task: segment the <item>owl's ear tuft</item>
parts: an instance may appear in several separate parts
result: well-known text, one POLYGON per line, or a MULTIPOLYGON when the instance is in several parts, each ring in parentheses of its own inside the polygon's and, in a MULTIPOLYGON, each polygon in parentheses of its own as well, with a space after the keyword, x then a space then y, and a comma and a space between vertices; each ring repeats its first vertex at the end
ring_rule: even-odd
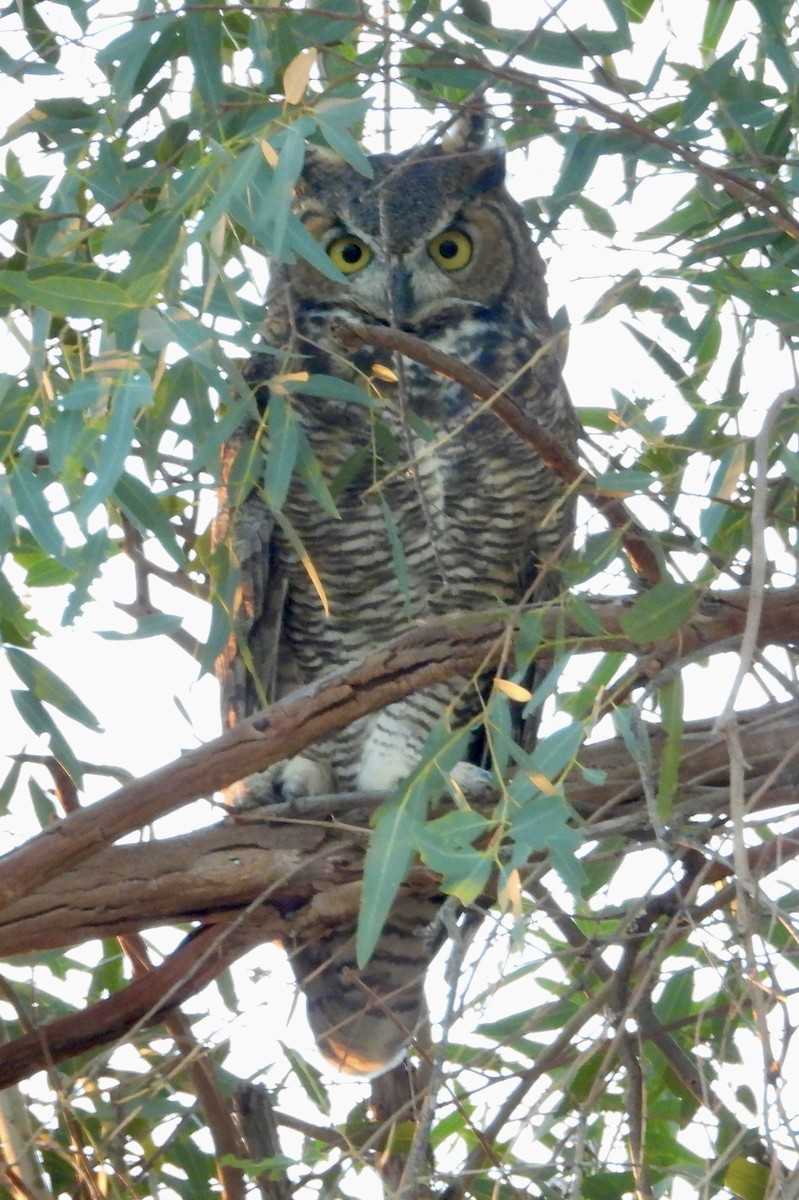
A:
POLYGON ((484 100, 477 100, 471 104, 464 106, 454 122, 445 133, 440 144, 444 153, 458 153, 479 150, 486 146, 489 124, 489 110, 484 100))
POLYGON ((470 184, 472 194, 482 194, 500 187, 504 184, 506 173, 506 158, 504 150, 497 148, 491 148, 464 154, 461 160, 462 185, 470 184))
POLYGON ((306 191, 317 192, 326 188, 334 178, 340 177, 343 161, 335 152, 325 147, 310 143, 306 143, 304 161, 297 187, 300 193, 306 191))

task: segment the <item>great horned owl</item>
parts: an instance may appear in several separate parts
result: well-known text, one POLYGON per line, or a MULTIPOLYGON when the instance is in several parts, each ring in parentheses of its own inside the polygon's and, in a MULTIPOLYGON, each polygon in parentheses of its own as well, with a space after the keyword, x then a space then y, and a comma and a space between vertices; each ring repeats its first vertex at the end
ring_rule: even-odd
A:
MULTIPOLYGON (((535 419, 573 449, 578 428, 564 387, 547 307, 543 266, 520 207, 505 190, 502 151, 455 142, 370 158, 371 179, 328 152, 310 147, 296 195, 296 212, 338 272, 334 282, 306 261, 272 264, 262 351, 251 358, 245 373, 259 401, 269 439, 270 389, 286 398, 281 379, 299 372, 338 378, 363 388, 363 404, 328 397, 331 388, 292 392, 288 400, 337 507, 337 516, 311 496, 301 478, 293 478, 279 520, 269 511, 259 479, 235 508, 224 493, 217 535, 227 540, 242 572, 234 636, 220 662, 224 719, 229 726, 301 684, 361 658, 423 618, 514 604, 529 595, 572 536, 573 508, 559 481, 529 448, 458 385, 409 360, 394 361, 368 348, 347 356, 333 334, 333 321, 347 319, 406 330, 510 389, 535 419)), ((346 1072, 374 1074, 399 1060, 425 1017, 423 978, 434 949, 427 935, 436 903, 402 898, 397 904, 368 967, 356 972, 351 928, 295 951, 292 959, 319 1047, 332 1063, 346 1072)), ((389 791, 414 769, 431 726, 447 712, 463 723, 479 714, 482 699, 475 680, 456 678, 395 703, 240 787, 247 803, 351 789, 389 791)), ((257 435, 252 428, 240 430, 227 456, 257 435)))

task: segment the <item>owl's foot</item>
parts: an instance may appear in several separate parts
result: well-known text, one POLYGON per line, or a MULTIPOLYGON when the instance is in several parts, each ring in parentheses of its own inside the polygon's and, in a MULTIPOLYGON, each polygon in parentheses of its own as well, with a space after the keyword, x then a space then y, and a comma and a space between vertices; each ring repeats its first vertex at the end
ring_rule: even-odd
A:
POLYGON ((238 808, 252 808, 292 801, 306 797, 331 794, 337 790, 332 768, 326 762, 299 755, 293 758, 274 765, 264 771, 250 775, 240 785, 233 801, 238 808))
POLYGON ((449 782, 455 797, 465 799, 469 804, 477 807, 495 803, 499 797, 499 792, 494 777, 490 772, 467 761, 459 761, 452 769, 449 776, 449 782))

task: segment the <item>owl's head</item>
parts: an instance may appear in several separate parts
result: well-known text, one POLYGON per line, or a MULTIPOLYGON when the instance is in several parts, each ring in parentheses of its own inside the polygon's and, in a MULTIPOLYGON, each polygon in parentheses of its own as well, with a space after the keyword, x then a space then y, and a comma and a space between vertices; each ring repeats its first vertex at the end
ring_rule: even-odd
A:
POLYGON ((308 231, 321 244, 342 278, 333 282, 304 261, 295 263, 285 271, 294 301, 307 308, 342 308, 362 318, 395 324, 423 334, 441 323, 460 320, 474 310, 498 311, 521 294, 537 293, 543 271, 521 209, 504 188, 505 162, 502 150, 464 147, 456 140, 399 155, 379 154, 370 158, 374 178, 368 179, 332 153, 311 146, 298 189, 298 212, 308 231))

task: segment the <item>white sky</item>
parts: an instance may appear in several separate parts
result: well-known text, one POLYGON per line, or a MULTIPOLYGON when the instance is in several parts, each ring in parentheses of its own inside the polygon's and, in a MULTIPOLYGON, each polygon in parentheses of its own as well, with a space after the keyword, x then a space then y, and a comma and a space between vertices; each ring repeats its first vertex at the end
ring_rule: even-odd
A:
MULTIPOLYGON (((132 644, 98 639, 97 630, 129 631, 132 622, 113 608, 113 598, 132 599, 132 571, 122 559, 111 563, 79 623, 38 647, 45 662, 75 688, 105 726, 100 737, 57 717, 79 756, 98 763, 120 764, 139 776, 218 734, 216 685, 208 678, 198 680, 195 666, 165 638, 132 644)), ((567 216, 555 243, 545 245, 552 310, 566 306, 573 324, 566 377, 577 405, 609 404, 612 387, 632 396, 662 397, 660 408, 680 428, 686 412, 665 378, 655 371, 646 355, 621 328, 626 310, 587 326, 581 320, 615 279, 636 267, 646 274, 671 262, 648 243, 636 243, 635 234, 663 217, 688 188, 688 179, 661 175, 640 189, 633 204, 617 203, 613 209, 619 232, 611 247, 588 232, 577 215, 567 216)), ((229 1065, 246 1075, 253 1067, 253 1045, 263 1042, 265 1003, 269 997, 268 1025, 282 1029, 291 997, 290 975, 279 953, 268 948, 249 956, 240 974, 244 1015, 230 1028, 228 1013, 215 1010, 200 1029, 213 1040, 230 1034, 234 1052, 229 1065), (250 982, 249 973, 269 959, 276 974, 273 984, 250 982)), ((766 331, 744 385, 750 392, 745 414, 745 432, 755 434, 773 397, 793 383, 791 358, 766 331)), ((512 156, 513 188, 518 197, 545 193, 557 177, 561 153, 552 143, 535 142, 529 157, 512 156)), ((687 689, 689 719, 718 710, 734 673, 734 655, 723 664, 714 659, 713 668, 692 668, 687 689)), ((17 681, 0 661, 0 753, 44 750, 24 730, 6 693, 17 681)), ((654 16, 636 32, 636 53, 615 58, 620 74, 643 77, 662 49, 662 23, 654 16)), ((683 58, 696 60, 703 5, 663 3, 683 58)), ((0 80, 0 98, 9 124, 28 110, 32 94, 43 94, 48 80, 32 76, 31 86, 0 80)), ((0 853, 30 833, 27 794, 23 792, 0 826, 0 853)), ((622 194, 617 163, 603 159, 590 182, 588 195, 606 205, 622 194)), ((527 26, 544 11, 544 4, 521 4, 516 0, 493 0, 499 22, 527 26)), ((568 0, 562 11, 565 24, 593 23, 601 6, 591 0, 568 0)), ((82 52, 75 49, 75 76, 54 81, 53 94, 80 94, 87 73, 82 52)), ((59 589, 34 598, 34 614, 50 627, 66 592, 59 589)), ((748 31, 749 5, 740 3, 725 37, 722 51, 748 31)), ((188 827, 185 810, 157 824, 159 833, 178 832, 188 827)), ((186 614, 188 628, 201 637, 207 619, 201 605, 186 614)), ((106 780, 96 778, 87 785, 86 800, 97 798, 110 790, 106 780)), ((191 824, 216 818, 209 805, 199 805, 192 812, 191 824)), ((0 37, 10 53, 14 50, 8 34, 9 17, 0 21, 0 37)), ((41 152, 28 145, 32 171, 42 168, 41 152)), ((651 859, 641 862, 642 878, 651 879, 651 859)), ((761 693, 750 688, 745 702, 761 703, 761 693)), ((46 3, 39 6, 45 21, 57 8, 46 3)), ((125 11, 111 2, 96 7, 110 13, 125 11)), ((710 380, 721 386, 724 372, 721 368, 710 380)), ((165 602, 171 612, 175 596, 167 595, 165 602)), ((66 9, 58 7, 61 22, 66 9)))

